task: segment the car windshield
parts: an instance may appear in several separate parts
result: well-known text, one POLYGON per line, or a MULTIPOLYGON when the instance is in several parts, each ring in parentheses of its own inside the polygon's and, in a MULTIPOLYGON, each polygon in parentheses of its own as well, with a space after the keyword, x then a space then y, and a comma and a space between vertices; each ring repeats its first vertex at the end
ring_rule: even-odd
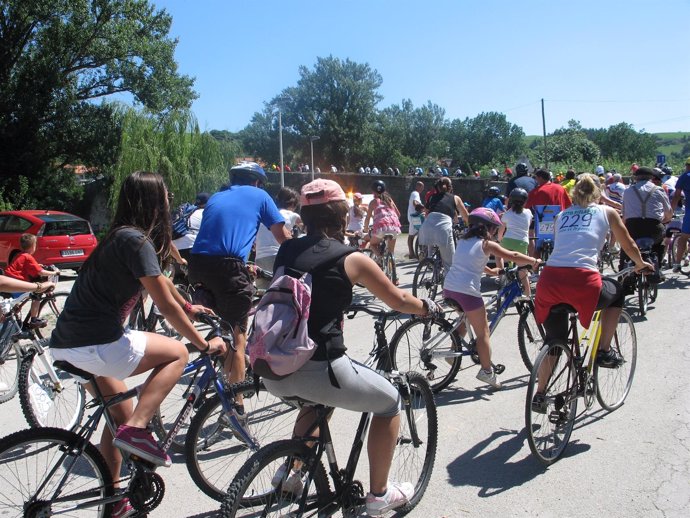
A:
POLYGON ((66 215, 47 215, 38 217, 45 222, 45 227, 43 231, 43 236, 79 235, 84 235, 92 233, 87 221, 66 215))

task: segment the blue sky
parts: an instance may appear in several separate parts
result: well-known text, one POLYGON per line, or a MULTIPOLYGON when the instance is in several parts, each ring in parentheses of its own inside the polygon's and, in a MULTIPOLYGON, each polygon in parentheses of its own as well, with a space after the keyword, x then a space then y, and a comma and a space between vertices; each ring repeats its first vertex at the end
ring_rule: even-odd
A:
POLYGON ((312 67, 318 57, 332 56, 368 64, 383 76, 380 109, 410 98, 416 107, 430 100, 444 108, 448 119, 471 117, 485 111, 500 111, 530 134, 542 133, 540 98, 544 98, 548 133, 567 124, 568 119, 578 119, 584 127, 603 128, 624 121, 649 132, 690 131, 690 0, 395 0, 233 0, 152 0, 157 7, 166 9, 173 17, 171 36, 179 38, 176 55, 181 73, 196 77, 195 88, 199 95, 192 108, 203 129, 240 130, 248 124, 253 114, 286 87, 296 85, 299 65, 312 67))

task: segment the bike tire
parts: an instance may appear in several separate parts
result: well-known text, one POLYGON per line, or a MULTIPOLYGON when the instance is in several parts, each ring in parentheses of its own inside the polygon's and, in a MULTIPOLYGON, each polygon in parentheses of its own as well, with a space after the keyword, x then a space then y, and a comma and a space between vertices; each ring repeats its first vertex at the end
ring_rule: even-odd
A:
POLYGON ((234 391, 244 393, 244 403, 248 429, 258 443, 258 447, 254 449, 236 437, 228 422, 223 419, 224 412, 219 395, 215 394, 207 400, 194 416, 187 432, 185 451, 187 468, 196 485, 208 496, 218 501, 222 500, 230 483, 242 464, 260 447, 275 441, 291 437, 293 427, 296 416, 295 408, 263 389, 256 395, 253 382, 243 382, 232 387, 234 391))
POLYGON ((464 345, 460 337, 452 331, 452 324, 444 319, 413 319, 407 321, 398 328, 393 336, 389 345, 393 369, 402 372, 414 371, 421 374, 429 383, 433 392, 438 392, 454 381, 461 365, 462 355, 443 358, 444 353, 456 352, 461 353, 464 345), (426 345, 431 344, 440 343, 431 350, 426 345), (440 356, 435 358, 431 357, 434 352, 440 356), (452 362, 446 361, 452 357, 452 362))
POLYGON ((635 328, 631 316, 625 311, 621 312, 611 345, 624 359, 624 364, 617 368, 604 368, 595 364, 594 372, 597 400, 605 410, 612 411, 622 406, 629 393, 631 388, 636 366, 637 345, 635 328))
POLYGON ((435 262, 433 258, 427 257, 419 262, 414 272, 412 291, 414 296, 420 298, 426 298, 435 299, 438 289, 438 284, 434 278, 434 274, 435 262))
POLYGON ((400 428, 391 466, 390 475, 391 480, 406 481, 411 482, 414 486, 414 492, 408 503, 395 510, 400 515, 407 514, 417 505, 422 498, 430 481, 435 461, 438 441, 438 421, 437 410, 432 390, 428 382, 421 374, 411 372, 406 375, 409 394, 409 401, 404 402, 400 417, 400 428), (419 441, 416 445, 412 432, 413 426, 419 441))
POLYGON ((649 295, 648 290, 648 285, 646 275, 639 273, 637 281, 638 305, 641 316, 645 316, 647 312, 648 308, 649 295))
POLYGON ((0 382, 4 386, 0 393, 0 404, 10 400, 16 395, 18 388, 19 375, 21 360, 21 351, 18 344, 6 344, 6 351, 0 359, 0 382))
POLYGON ((396 264, 395 259, 392 253, 388 252, 384 259, 384 263, 385 269, 384 269, 386 276, 390 279, 392 283, 397 284, 398 280, 397 277, 396 264))
POLYGON ((281 440, 260 449, 245 462, 234 478, 222 503, 220 517, 231 518, 246 516, 278 517, 291 516, 303 516, 299 509, 304 490, 308 491, 306 503, 310 508, 307 516, 316 516, 318 510, 332 501, 333 497, 325 470, 320 459, 310 470, 303 472, 303 480, 311 481, 309 486, 298 493, 276 490, 283 485, 284 480, 274 481, 276 473, 283 464, 293 465, 300 461, 304 467, 312 463, 314 453, 304 442, 297 440, 281 440))
POLYGON ((43 354, 58 380, 58 385, 52 381, 49 372, 45 370, 45 365, 37 358, 38 352, 33 348, 21 361, 19 376, 19 398, 22 411, 27 422, 32 428, 47 427, 53 427, 68 430, 74 430, 81 422, 84 415, 86 399, 85 389, 81 383, 69 373, 53 366, 50 351, 45 340, 43 354))
POLYGON ((543 348, 536 359, 529 381, 525 409, 525 417, 529 447, 532 452, 542 464, 549 465, 557 461, 563 454, 570 438, 576 417, 577 407, 577 371, 570 348, 560 343, 554 342, 543 348), (549 370, 548 364, 554 362, 545 390, 545 413, 535 411, 532 407, 532 401, 538 387, 539 372, 543 364, 545 370, 549 370))
POLYGON ((536 321, 534 311, 531 307, 529 310, 522 312, 519 319, 517 331, 517 337, 520 354, 524 364, 528 371, 531 372, 535 361, 544 344, 544 337, 542 329, 536 321))
POLYGON ((47 295, 41 301, 39 307, 38 317, 46 321, 46 326, 35 330, 36 334, 39 338, 43 338, 50 339, 52 332, 55 328, 59 316, 63 309, 68 296, 70 292, 56 292, 47 295))
MULTIPOLYGON (((73 432, 56 428, 35 428, 16 432, 0 440, 0 478, 3 488, 0 492, 0 515, 25 516, 43 516, 42 509, 26 507, 28 498, 34 497, 48 506, 45 516, 51 516, 78 505, 80 496, 86 501, 111 497, 114 493, 112 477, 103 457, 95 446, 73 432), (51 499, 62 477, 66 477, 57 500, 51 499), (96 499, 86 492, 99 494, 96 499), (45 479, 52 472, 52 480, 45 479), (74 462, 68 472, 67 465, 74 462), (40 487, 44 492, 36 495, 40 487)), ((72 511, 68 516, 110 518, 113 504, 103 504, 98 506, 72 511)))

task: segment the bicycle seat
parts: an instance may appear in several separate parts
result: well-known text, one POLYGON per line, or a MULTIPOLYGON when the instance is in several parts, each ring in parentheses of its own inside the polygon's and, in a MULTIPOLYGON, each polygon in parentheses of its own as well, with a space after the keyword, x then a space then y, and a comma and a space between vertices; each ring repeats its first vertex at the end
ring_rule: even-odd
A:
POLYGON ((639 249, 650 249, 654 244, 654 238, 644 237, 643 238, 639 238, 635 240, 636 243, 639 249))
POLYGON ((573 313, 577 313, 577 311, 574 307, 569 304, 565 303, 561 303, 555 305, 550 308, 550 312, 555 313, 565 313, 569 314, 573 313))
POLYGON ((458 312, 464 312, 464 311, 457 301, 453 299, 449 298, 443 298, 443 303, 458 312))
POLYGON ((74 375, 85 380, 90 381, 94 381, 95 377, 93 374, 78 368, 66 361, 62 360, 55 360, 53 363, 54 366, 59 369, 74 375))

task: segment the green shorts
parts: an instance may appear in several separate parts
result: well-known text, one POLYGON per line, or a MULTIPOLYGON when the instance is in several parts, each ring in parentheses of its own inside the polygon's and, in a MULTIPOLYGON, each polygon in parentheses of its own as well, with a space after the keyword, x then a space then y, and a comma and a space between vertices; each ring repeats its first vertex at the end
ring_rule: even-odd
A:
POLYGON ((504 238, 501 243, 501 246, 506 249, 512 251, 516 251, 525 255, 527 254, 528 248, 528 243, 516 239, 508 238, 504 238))

